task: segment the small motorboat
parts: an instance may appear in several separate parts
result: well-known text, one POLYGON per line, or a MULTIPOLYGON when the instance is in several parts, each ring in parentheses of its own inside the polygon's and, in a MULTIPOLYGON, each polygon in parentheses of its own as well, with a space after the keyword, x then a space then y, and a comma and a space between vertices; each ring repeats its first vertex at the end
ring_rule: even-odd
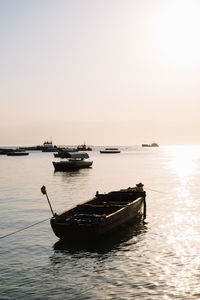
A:
POLYGON ((67 159, 62 161, 56 162, 52 162, 55 169, 55 171, 64 171, 75 170, 83 168, 88 168, 92 166, 93 162, 93 161, 86 160, 90 157, 89 156, 87 153, 83 152, 65 152, 65 154, 63 158, 65 158, 67 159))
POLYGON ((0 155, 8 155, 6 154, 12 151, 16 151, 16 149, 10 148, 0 148, 0 155))
POLYGON ((11 151, 7 153, 7 156, 25 156, 29 155, 29 152, 18 150, 14 151, 11 151))
POLYGON ((104 154, 105 153, 111 153, 109 154, 116 153, 120 153, 120 150, 117 148, 105 148, 104 150, 100 150, 100 153, 104 154))

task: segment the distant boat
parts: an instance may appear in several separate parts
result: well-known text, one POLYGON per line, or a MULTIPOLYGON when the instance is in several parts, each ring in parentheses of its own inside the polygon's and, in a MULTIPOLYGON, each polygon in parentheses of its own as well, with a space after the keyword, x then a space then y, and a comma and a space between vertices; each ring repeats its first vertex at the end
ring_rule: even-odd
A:
POLYGON ((158 147, 160 146, 156 143, 151 143, 153 144, 142 144, 142 147, 158 147))
POLYGON ((55 171, 62 171, 75 170, 83 168, 88 168, 93 165, 93 161, 88 161, 89 156, 87 153, 83 152, 66 152, 64 158, 67 158, 67 160, 56 162, 52 162, 55 169, 55 171))
POLYGON ((101 154, 106 153, 120 153, 120 150, 117 148, 105 148, 104 150, 100 150, 100 153, 103 153, 101 154))
POLYGON ((21 150, 27 151, 25 150, 30 151, 38 151, 42 150, 43 146, 38 146, 40 145, 36 146, 29 146, 19 147, 20 151, 21 150))
POLYGON ((46 141, 42 144, 44 145, 41 147, 41 151, 44 152, 57 152, 58 150, 57 146, 54 146, 52 142, 46 141))
MULTIPOLYGON (((143 188, 143 184, 139 183, 136 187, 124 189, 117 191, 113 191, 106 194, 99 194, 97 191, 94 198, 65 211, 58 215, 54 214, 49 201, 49 203, 53 216, 50 221, 52 229, 56 236, 62 240, 72 240, 76 241, 93 240, 112 232, 117 229, 122 225, 132 223, 142 219, 140 218, 146 219, 146 194, 143 188)), ((41 189, 42 193, 47 195, 44 185, 41 189)))
POLYGON ((78 145, 77 147, 77 151, 92 151, 92 148, 91 147, 87 147, 85 143, 82 145, 78 145))
POLYGON ((19 147, 19 149, 23 150, 34 151, 51 152, 56 152, 62 147, 58 147, 55 145, 53 145, 52 141, 46 141, 41 145, 33 146, 19 147))
POLYGON ((0 148, 0 155, 5 155, 10 152, 13 151, 17 150, 13 148, 0 148))
POLYGON ((25 156, 29 155, 29 153, 24 151, 19 151, 21 150, 17 151, 11 151, 7 153, 7 156, 25 156))

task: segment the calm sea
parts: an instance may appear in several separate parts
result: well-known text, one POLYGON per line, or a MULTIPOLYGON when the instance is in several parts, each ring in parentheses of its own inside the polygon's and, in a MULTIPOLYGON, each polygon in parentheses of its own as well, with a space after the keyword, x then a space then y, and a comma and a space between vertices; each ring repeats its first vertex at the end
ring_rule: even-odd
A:
POLYGON ((41 186, 45 184, 54 211, 58 213, 67 208, 93 197, 97 190, 102 193, 117 189, 133 186, 137 183, 142 182, 147 193, 147 215, 146 224, 140 224, 123 229, 114 234, 103 242, 78 246, 60 243, 52 231, 48 220, 20 232, 0 239, 0 299, 72 299, 76 300, 135 299, 200 299, 200 162, 200 146, 191 146, 144 148, 136 147, 123 147, 120 154, 100 154, 98 147, 88 154, 93 161, 93 168, 65 173, 55 172, 51 161, 55 160, 52 153, 30 152, 29 156, 19 157, 0 156, 0 237, 51 217, 51 212, 45 197, 40 191, 41 186))

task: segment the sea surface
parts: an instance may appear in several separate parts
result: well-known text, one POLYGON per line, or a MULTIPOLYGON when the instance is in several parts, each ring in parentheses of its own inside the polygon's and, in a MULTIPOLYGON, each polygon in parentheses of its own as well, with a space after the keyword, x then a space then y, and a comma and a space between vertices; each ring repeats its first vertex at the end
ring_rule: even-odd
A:
POLYGON ((121 299, 125 300, 134 299, 146 299, 150 300, 163 299, 200 299, 200 146, 163 146, 156 148, 143 148, 139 146, 121 147, 121 154, 100 154, 98 146, 88 154, 93 161, 93 168, 67 172, 55 172, 51 161, 60 160, 54 158, 52 153, 30 152, 29 156, 20 157, 0 156, 0 299, 57 299, 92 300, 121 299), (58 213, 88 199, 93 197, 97 191, 102 193, 123 188, 132 187, 139 182, 143 182, 147 195, 147 218, 145 224, 141 223, 120 230, 102 242, 93 244, 75 245, 68 243, 61 243, 53 233, 49 221, 51 214, 46 198, 40 191, 41 186, 45 185, 54 211, 58 213), (11 235, 7 235, 27 227, 28 228, 11 235))

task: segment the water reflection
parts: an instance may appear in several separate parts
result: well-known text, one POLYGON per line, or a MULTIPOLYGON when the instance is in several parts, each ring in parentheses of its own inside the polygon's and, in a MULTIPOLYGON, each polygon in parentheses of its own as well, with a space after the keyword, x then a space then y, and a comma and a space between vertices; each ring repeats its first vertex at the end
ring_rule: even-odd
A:
POLYGON ((64 172, 58 172, 60 171, 55 172, 54 170, 54 177, 60 181, 61 179, 63 183, 67 183, 69 185, 67 186, 73 185, 73 188, 75 188, 74 184, 80 184, 78 185, 88 182, 89 177, 90 179, 91 173, 90 175, 91 170, 87 169, 81 169, 77 170, 72 170, 64 172))
POLYGON ((69 177, 73 177, 81 174, 81 175, 85 176, 83 175, 88 175, 91 169, 91 168, 86 169, 85 167, 85 169, 81 169, 64 171, 54 171, 54 176, 60 176, 69 177))
POLYGON ((85 176, 89 176, 91 171, 91 169, 86 169, 86 168, 84 169, 73 170, 67 171, 54 171, 54 176, 56 177, 69 178, 80 177, 85 176))
POLYGON ((199 149, 198 147, 178 146, 177 147, 173 147, 171 153, 171 158, 168 163, 168 167, 182 180, 180 181, 187 181, 188 178, 194 175, 197 169, 196 160, 200 159, 200 154, 199 149))
MULTIPOLYGON (((62 241, 60 240, 54 244, 54 248, 55 254, 59 252, 72 254, 77 253, 82 253, 87 252, 91 253, 106 254, 110 252, 114 252, 127 247, 129 245, 136 244, 142 237, 147 231, 147 224, 141 222, 120 228, 119 230, 113 233, 99 239, 97 241, 81 243, 76 242, 62 241)), ((55 257, 54 263, 59 263, 55 257)))

